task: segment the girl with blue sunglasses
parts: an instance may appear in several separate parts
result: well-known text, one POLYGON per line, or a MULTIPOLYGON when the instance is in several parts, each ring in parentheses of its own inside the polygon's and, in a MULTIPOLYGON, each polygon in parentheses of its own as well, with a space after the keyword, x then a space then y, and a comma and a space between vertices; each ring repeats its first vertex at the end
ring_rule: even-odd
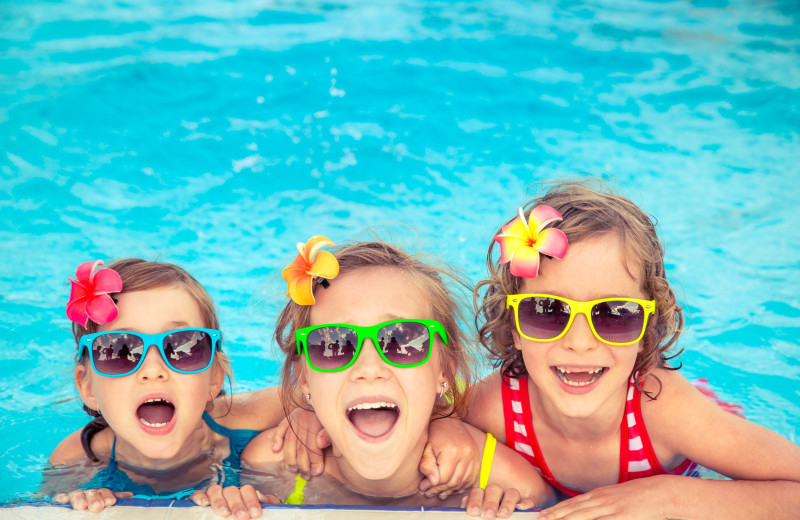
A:
POLYGON ((246 444, 264 427, 276 425, 282 415, 277 405, 256 417, 234 413, 224 406, 212 407, 212 403, 221 393, 225 377, 232 378, 230 363, 223 350, 223 341, 213 303, 205 288, 186 271, 172 264, 127 258, 98 271, 99 262, 82 264, 77 271, 67 311, 78 347, 74 378, 85 409, 94 419, 81 431, 66 438, 52 453, 42 489, 63 503, 70 502, 74 508, 98 511, 116 502, 117 494, 153 497, 186 498, 194 491, 215 483, 236 484, 240 454, 246 444))

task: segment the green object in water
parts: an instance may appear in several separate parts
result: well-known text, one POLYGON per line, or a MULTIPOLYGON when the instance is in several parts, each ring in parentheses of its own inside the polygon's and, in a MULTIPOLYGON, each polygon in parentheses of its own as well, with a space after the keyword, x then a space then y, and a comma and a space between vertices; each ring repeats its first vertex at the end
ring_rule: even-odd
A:
POLYGON ((295 480, 296 481, 295 490, 289 494, 284 503, 292 505, 297 505, 302 504, 304 500, 304 496, 303 489, 307 482, 305 479, 298 475, 295 480))

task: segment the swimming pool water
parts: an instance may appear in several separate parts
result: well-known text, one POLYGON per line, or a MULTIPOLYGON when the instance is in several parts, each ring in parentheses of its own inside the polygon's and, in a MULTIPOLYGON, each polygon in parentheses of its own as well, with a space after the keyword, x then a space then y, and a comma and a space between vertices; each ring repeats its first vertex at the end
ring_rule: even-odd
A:
POLYGON ((671 278, 691 318, 681 359, 687 378, 707 377, 722 398, 742 404, 749 418, 797 442, 800 429, 800 363, 798 359, 800 244, 796 214, 800 157, 800 10, 795 3, 733 0, 593 1, 387 1, 375 4, 350 0, 322 3, 290 2, 35 1, 0 5, 0 165, 0 316, 2 320, 0 398, 3 438, 0 502, 33 492, 49 452, 62 437, 86 423, 71 382, 73 345, 64 311, 69 277, 83 260, 134 256, 180 263, 206 285, 217 302, 239 391, 278 383, 270 330, 284 293, 279 272, 295 255, 295 243, 321 233, 339 242, 368 237, 373 229, 412 249, 441 256, 478 281, 487 245, 497 226, 514 214, 532 181, 571 176, 604 178, 658 218, 671 278))

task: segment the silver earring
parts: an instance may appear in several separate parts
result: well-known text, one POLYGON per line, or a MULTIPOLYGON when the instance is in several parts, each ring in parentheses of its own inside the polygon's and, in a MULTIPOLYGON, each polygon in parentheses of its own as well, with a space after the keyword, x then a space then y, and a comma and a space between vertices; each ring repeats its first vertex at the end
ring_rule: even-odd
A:
POLYGON ((313 406, 313 403, 310 392, 309 394, 308 392, 305 396, 308 402, 313 406))
POLYGON ((441 386, 441 391, 439 395, 440 398, 443 398, 445 395, 446 389, 448 385, 448 383, 447 382, 443 382, 441 386))

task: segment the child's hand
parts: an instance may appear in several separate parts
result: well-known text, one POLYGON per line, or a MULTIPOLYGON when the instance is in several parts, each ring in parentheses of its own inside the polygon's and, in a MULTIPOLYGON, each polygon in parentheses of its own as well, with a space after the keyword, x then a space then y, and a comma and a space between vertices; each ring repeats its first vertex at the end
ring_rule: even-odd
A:
POLYGON ((470 487, 476 482, 480 466, 478 447, 470 434, 466 429, 460 419, 450 417, 431 421, 429 428, 429 438, 419 465, 419 471, 427 477, 420 483, 419 489, 424 492, 426 496, 434 496, 438 494, 441 499, 447 498, 450 494, 464 491, 470 487))
POLYGON ((234 519, 248 519, 261 517, 262 511, 261 503, 269 503, 276 504, 281 502, 273 495, 264 495, 249 484, 241 487, 231 486, 224 488, 218 485, 212 485, 207 491, 197 490, 189 498, 197 504, 203 506, 210 506, 217 515, 224 517, 228 517, 232 515, 234 519))
POLYGON ((314 412, 297 408, 276 427, 272 449, 277 454, 283 447, 284 463, 288 470, 295 472, 299 471, 304 479, 308 480, 323 473, 324 467, 324 460, 322 449, 330 445, 330 439, 314 412))
POLYGON ((82 510, 87 509, 91 512, 96 513, 115 504, 118 498, 129 498, 134 494, 130 492, 112 492, 110 489, 104 488, 98 489, 81 489, 72 491, 68 493, 64 492, 60 493, 55 496, 55 500, 62 504, 68 503, 76 510, 82 510))
POLYGON ((471 491, 468 497, 464 497, 461 507, 465 507, 468 515, 474 517, 480 517, 485 520, 490 520, 496 518, 507 518, 513 513, 515 509, 524 510, 529 509, 534 506, 534 501, 530 498, 522 500, 520 494, 516 489, 504 489, 500 486, 496 484, 489 484, 485 490, 479 487, 474 487, 471 491))

